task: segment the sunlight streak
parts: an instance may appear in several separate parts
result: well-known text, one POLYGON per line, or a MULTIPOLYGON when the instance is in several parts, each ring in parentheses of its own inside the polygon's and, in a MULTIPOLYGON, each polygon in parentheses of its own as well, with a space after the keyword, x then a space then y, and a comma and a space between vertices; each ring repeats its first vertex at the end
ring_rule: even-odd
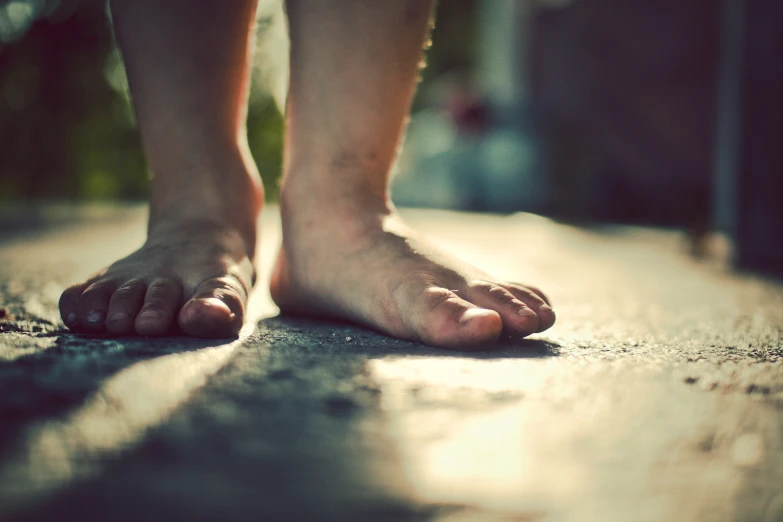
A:
POLYGON ((231 343, 189 352, 171 354, 137 363, 119 372, 104 382, 99 389, 86 400, 83 406, 63 420, 42 422, 30 428, 26 448, 0 470, 0 483, 12 486, 0 491, 0 504, 7 508, 18 508, 73 481, 88 478, 98 473, 107 456, 127 449, 140 442, 147 431, 163 423, 175 408, 181 404, 213 374, 226 364, 244 338, 231 343))
POLYGON ((712 414, 725 408, 714 395, 698 395, 686 386, 662 382, 666 373, 656 368, 640 369, 624 362, 597 365, 554 358, 502 358, 486 360, 457 357, 407 357, 378 358, 369 362, 369 371, 381 388, 381 401, 392 435, 396 439, 406 475, 417 496, 423 502, 474 507, 492 512, 533 518, 546 513, 546 520, 565 520, 578 504, 580 521, 601 521, 609 514, 617 520, 687 520, 688 512, 695 505, 693 488, 686 496, 676 485, 681 473, 698 474, 708 493, 727 503, 742 482, 731 460, 715 460, 705 469, 699 440, 710 436, 712 414))

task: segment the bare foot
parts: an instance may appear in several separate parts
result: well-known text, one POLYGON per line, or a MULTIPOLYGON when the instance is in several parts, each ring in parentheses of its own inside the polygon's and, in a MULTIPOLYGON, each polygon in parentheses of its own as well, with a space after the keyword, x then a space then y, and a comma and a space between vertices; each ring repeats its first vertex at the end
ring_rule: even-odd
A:
MULTIPOLYGON (((244 173, 233 178, 234 186, 222 197, 220 189, 203 185, 190 199, 183 197, 178 201, 155 205, 156 191, 154 187, 148 239, 139 250, 113 264, 83 283, 72 286, 63 292, 59 305, 62 318, 68 328, 75 332, 154 336, 178 333, 177 325, 183 334, 200 337, 231 337, 238 333, 243 323, 247 298, 255 278, 253 259, 255 244, 255 224, 261 201, 260 185, 244 173), (155 212, 156 207, 165 208, 165 212, 155 212)), ((164 200, 168 198, 159 189, 158 197, 164 200)), ((232 180, 225 180, 223 184, 232 185, 232 180)))
POLYGON ((384 205, 355 205, 347 211, 337 210, 330 199, 331 207, 317 210, 302 204, 297 208, 306 210, 294 213, 283 207, 283 244, 271 282, 271 295, 282 311, 347 319, 363 324, 395 337, 423 342, 438 347, 461 349, 474 349, 497 342, 503 333, 518 338, 545 330, 555 323, 555 315, 545 295, 537 288, 516 283, 500 281, 440 251, 408 229, 396 214, 384 205))

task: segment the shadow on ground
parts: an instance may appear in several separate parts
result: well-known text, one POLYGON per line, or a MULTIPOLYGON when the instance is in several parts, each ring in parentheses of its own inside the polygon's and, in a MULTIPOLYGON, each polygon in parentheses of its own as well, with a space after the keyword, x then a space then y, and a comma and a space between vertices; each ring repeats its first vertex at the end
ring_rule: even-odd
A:
POLYGON ((560 345, 549 341, 533 339, 517 339, 503 338, 498 345, 477 351, 458 351, 437 349, 420 343, 396 339, 349 323, 288 316, 277 316, 259 321, 256 335, 267 342, 284 341, 280 346, 288 350, 299 348, 308 351, 319 350, 326 354, 340 353, 357 355, 361 354, 371 357, 398 355, 452 357, 478 359, 527 358, 553 357, 560 355, 560 345))
POLYGON ((25 496, 12 520, 44 520, 66 511, 72 519, 97 520, 110 513, 113 520, 165 519, 169 517, 193 520, 242 520, 251 517, 294 520, 430 520, 461 508, 453 506, 425 506, 414 499, 379 407, 380 390, 367 369, 367 361, 388 357, 425 356, 486 359, 554 357, 560 347, 544 341, 509 341, 483 352, 448 352, 392 338, 354 325, 302 318, 273 317, 259 322, 252 333, 235 343, 174 337, 153 339, 84 337, 62 331, 5 333, 2 340, 35 341, 35 349, 0 363, 0 414, 5 422, 0 436, 0 483, 15 475, 21 479, 5 492, 25 496), (170 388, 202 371, 203 379, 183 397, 171 392, 170 388), (203 354, 217 351, 222 359, 205 367, 203 354), (56 440, 58 455, 50 455, 52 439, 56 440))
POLYGON ((38 334, 17 330, 3 332, 2 341, 4 345, 15 344, 21 354, 10 360, 0 360, 0 417, 3 421, 3 427, 0 431, 0 463, 14 449, 23 429, 31 423, 59 418, 82 405, 89 396, 97 391, 105 380, 134 364, 165 355, 199 350, 224 344, 226 340, 216 340, 177 338, 144 339, 138 338, 99 338, 72 334, 62 329, 38 334))

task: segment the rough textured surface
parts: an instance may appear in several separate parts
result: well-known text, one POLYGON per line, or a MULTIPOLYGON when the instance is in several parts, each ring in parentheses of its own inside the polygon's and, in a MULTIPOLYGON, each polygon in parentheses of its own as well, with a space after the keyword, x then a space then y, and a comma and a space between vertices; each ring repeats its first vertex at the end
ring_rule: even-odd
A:
MULTIPOLYGON (((143 210, 129 209, 50 209, 21 234, 3 226, 0 263, 0 520, 428 520, 444 522, 514 520, 783 521, 783 284, 733 273, 687 258, 681 238, 673 233, 631 228, 578 229, 525 214, 505 217, 410 211, 409 220, 448 249, 504 278, 533 282, 549 291, 559 315, 555 328, 532 339, 481 353, 450 353, 392 339, 352 325, 277 317, 262 283, 250 307, 253 317, 237 341, 86 338, 63 331, 55 306, 61 289, 138 246, 144 237, 143 210)), ((271 211, 263 217, 261 272, 267 276, 280 229, 271 211)))

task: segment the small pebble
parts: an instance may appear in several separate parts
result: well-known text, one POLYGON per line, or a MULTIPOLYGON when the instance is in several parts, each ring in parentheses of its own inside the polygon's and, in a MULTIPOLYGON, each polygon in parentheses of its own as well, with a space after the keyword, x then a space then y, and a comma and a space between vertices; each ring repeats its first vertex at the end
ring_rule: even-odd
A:
POLYGON ((346 342, 351 342, 352 340, 352 338, 350 337, 346 337, 346 342))

